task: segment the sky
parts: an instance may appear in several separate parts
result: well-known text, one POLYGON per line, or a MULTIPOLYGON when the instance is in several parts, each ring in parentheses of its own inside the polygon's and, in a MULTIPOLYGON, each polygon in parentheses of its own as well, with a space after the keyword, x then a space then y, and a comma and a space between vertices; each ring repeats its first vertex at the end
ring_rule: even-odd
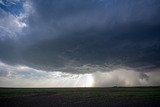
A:
POLYGON ((160 86, 160 4, 160 0, 44 0, 0 0, 0 87, 102 87, 125 86, 160 86))

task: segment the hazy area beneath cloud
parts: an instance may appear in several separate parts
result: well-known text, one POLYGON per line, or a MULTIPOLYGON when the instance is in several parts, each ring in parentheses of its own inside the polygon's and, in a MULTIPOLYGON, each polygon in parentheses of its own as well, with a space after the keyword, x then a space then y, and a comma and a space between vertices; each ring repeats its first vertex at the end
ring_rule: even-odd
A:
POLYGON ((83 74, 78 74, 64 73, 59 71, 49 72, 38 70, 26 66, 16 65, 18 66, 13 66, 7 65, 1 62, 0 65, 0 86, 3 87, 104 87, 123 86, 159 86, 160 84, 160 77, 159 79, 160 72, 144 72, 142 73, 131 70, 121 69, 114 70, 109 72, 103 72, 97 71, 93 73, 83 74))
MULTIPOLYGON (((25 80, 25 76, 28 76, 27 73, 23 77, 18 67, 16 66, 26 66, 25 72, 29 73, 29 76, 34 77, 28 79, 36 81, 36 76, 43 75, 39 78, 46 77, 44 80, 49 80, 53 77, 48 76, 58 72, 71 75, 85 75, 89 74, 89 78, 92 78, 95 82, 93 86, 112 86, 117 83, 114 81, 119 81, 119 85, 127 86, 140 85, 159 85, 158 78, 160 66, 160 13, 159 15, 160 7, 160 0, 83 0, 37 0, 39 1, 31 0, 0 0, 0 63, 8 66, 1 66, 0 70, 1 80, 11 82, 7 75, 10 71, 21 77, 17 80, 25 80), (42 75, 39 71, 43 72, 42 75), (30 74, 32 72, 32 76, 30 74)), ((59 80, 61 79, 57 79, 57 85, 59 80)), ((56 82, 56 79, 52 80, 56 82)), ((69 76, 64 78, 69 78, 69 76)))

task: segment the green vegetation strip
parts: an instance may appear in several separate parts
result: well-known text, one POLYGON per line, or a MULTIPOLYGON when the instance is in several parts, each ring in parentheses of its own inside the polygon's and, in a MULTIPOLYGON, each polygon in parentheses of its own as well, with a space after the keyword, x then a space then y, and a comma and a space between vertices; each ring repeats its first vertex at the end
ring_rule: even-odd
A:
POLYGON ((9 97, 23 95, 41 94, 61 94, 66 95, 64 94, 74 95, 83 96, 87 95, 98 96, 104 96, 121 97, 125 96, 134 97, 160 97, 160 87, 113 87, 111 88, 0 88, 0 97, 9 97))

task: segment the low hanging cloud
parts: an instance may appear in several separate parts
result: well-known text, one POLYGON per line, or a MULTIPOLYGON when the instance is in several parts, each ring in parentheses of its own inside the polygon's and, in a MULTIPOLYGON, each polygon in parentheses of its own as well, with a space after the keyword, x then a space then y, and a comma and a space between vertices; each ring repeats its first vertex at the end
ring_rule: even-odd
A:
POLYGON ((93 85, 94 80, 93 79, 92 74, 76 74, 64 73, 59 71, 49 72, 34 69, 27 66, 18 65, 14 66, 9 65, 2 62, 0 62, 0 86, 3 87, 92 87, 93 85))
POLYGON ((116 87, 121 86, 128 86, 126 87, 131 86, 158 86, 160 85, 159 78, 160 73, 158 72, 150 72, 144 73, 138 72, 131 70, 122 69, 118 69, 116 70, 115 70, 111 72, 107 72, 103 73, 101 72, 97 72, 93 74, 94 80, 95 81, 94 86, 99 87, 109 87, 118 86, 116 87))
POLYGON ((25 1, 17 0, 13 2, 20 6, 20 9, 18 9, 18 13, 14 11, 5 10, 4 8, 11 8, 9 7, 5 7, 5 0, 0 1, 0 13, 2 18, 0 20, 0 60, 5 63, 11 65, 24 65, 38 70, 55 71, 59 71, 69 73, 77 74, 91 73, 99 71, 103 72, 115 70, 121 68, 125 68, 130 70, 148 72, 155 71, 159 71, 160 65, 160 17, 159 13, 160 9, 160 0, 133 0, 135 1, 125 0, 121 1, 117 0, 69 0, 65 1, 53 0, 54 1, 46 0, 41 0, 37 1, 31 0, 25 1))
POLYGON ((0 86, 3 87, 104 87, 123 86, 159 86, 160 84, 160 77, 159 79, 160 72, 139 72, 131 70, 123 69, 117 69, 109 72, 105 72, 97 71, 93 73, 83 74, 79 74, 65 73, 58 71, 51 72, 47 72, 42 70, 38 70, 31 68, 27 66, 18 65, 14 66, 8 65, 2 62, 0 62, 0 86))

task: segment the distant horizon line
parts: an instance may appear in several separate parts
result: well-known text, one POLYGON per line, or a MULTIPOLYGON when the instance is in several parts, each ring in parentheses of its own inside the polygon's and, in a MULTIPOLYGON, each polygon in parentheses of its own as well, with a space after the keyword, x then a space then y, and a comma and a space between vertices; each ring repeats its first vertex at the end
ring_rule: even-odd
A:
POLYGON ((160 86, 115 86, 111 87, 0 87, 1 88, 14 88, 12 89, 17 88, 43 88, 41 89, 47 88, 45 89, 50 88, 67 88, 65 89, 69 88, 67 89, 72 88, 159 88, 160 86))

